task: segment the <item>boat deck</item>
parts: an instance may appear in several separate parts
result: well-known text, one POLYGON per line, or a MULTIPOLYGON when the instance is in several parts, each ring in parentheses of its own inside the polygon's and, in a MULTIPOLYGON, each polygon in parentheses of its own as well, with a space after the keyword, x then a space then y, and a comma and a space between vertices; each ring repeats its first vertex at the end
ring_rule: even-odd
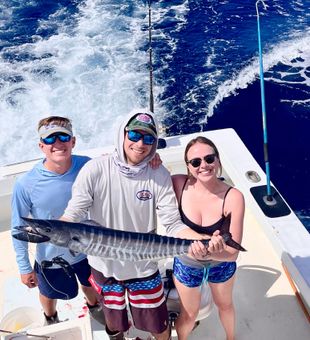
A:
MULTIPOLYGON (((238 268, 234 292, 234 298, 237 318, 236 323, 236 339, 243 340, 279 340, 305 340, 310 338, 310 325, 297 300, 282 267, 279 259, 267 238, 251 213, 247 210, 245 221, 243 245, 248 251, 240 254, 238 261, 238 268)), ((0 245, 2 256, 0 267, 0 319, 13 309, 24 306, 31 306, 40 310, 37 288, 29 289, 20 283, 9 231, 7 230, 0 233, 0 245)), ((226 339, 215 308, 214 306, 211 313, 206 319, 201 321, 199 326, 191 334, 190 339, 210 339, 215 340, 226 339)), ((82 317, 86 314, 84 299, 80 295, 71 301, 59 301, 58 305, 60 318, 74 320, 82 317)), ((91 324, 93 340, 103 340, 107 338, 102 326, 92 320, 91 324)), ((34 254, 32 247, 30 253, 34 254)))
MULTIPOLYGON (((264 186, 264 173, 232 129, 205 132, 204 134, 219 146, 223 168, 223 176, 229 184, 234 185, 242 191, 245 197, 247 207, 244 226, 244 236, 242 244, 248 251, 239 255, 234 295, 236 314, 236 339, 241 340, 293 340, 310 340, 310 322, 299 303, 284 271, 281 261, 285 263, 307 305, 310 306, 310 294, 309 281, 310 275, 308 263, 310 258, 309 247, 310 236, 293 213, 287 216, 276 218, 267 218, 259 208, 250 191, 255 185, 264 186), (254 183, 245 175, 255 172, 259 181, 254 183)), ((1 251, 0 274, 0 320, 12 310, 24 306, 33 306, 41 313, 37 288, 29 289, 20 282, 9 232, 10 200, 15 177, 32 167, 33 163, 29 162, 0 169, 0 247, 1 251)), ((168 137, 167 148, 160 151, 163 162, 172 173, 186 173, 182 155, 186 145, 195 135, 168 137)), ((214 306, 209 316, 201 321, 199 326, 192 332, 190 339, 220 340, 226 338, 214 306)), ((85 321, 87 312, 83 298, 80 294, 77 298, 69 301, 58 301, 59 316, 63 320, 67 319, 85 321)), ((98 340, 107 338, 102 326, 92 320, 91 325, 91 339, 98 340)), ((112 151, 107 148, 84 152, 92 157, 112 151)), ((138 334, 141 339, 146 339, 148 334, 138 334)), ((135 333, 131 330, 127 337, 133 337, 135 333)), ((30 253, 34 253, 32 244, 30 253)), ((73 340, 80 340, 76 336, 73 340)))

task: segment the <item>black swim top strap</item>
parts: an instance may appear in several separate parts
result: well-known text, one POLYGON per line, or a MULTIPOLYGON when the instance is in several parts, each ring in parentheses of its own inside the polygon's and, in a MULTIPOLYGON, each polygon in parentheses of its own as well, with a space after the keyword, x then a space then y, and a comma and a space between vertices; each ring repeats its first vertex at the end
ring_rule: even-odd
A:
POLYGON ((233 187, 229 187, 225 194, 223 199, 222 210, 222 216, 224 216, 224 210, 225 200, 228 193, 233 187))
POLYGON ((182 198, 184 189, 188 180, 188 178, 186 178, 183 184, 183 186, 181 190, 179 202, 179 208, 182 209, 182 203, 181 205, 182 201, 182 198))

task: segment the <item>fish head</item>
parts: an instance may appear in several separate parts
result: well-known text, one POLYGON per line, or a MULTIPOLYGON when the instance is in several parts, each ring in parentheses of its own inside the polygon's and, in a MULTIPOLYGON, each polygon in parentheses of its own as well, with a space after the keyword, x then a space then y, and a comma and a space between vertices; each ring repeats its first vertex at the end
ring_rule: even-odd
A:
MULTIPOLYGON (((44 233, 43 234, 41 228, 35 228, 32 226, 19 226, 15 228, 15 229, 19 231, 18 233, 14 233, 12 236, 16 239, 33 243, 40 243, 45 242, 50 240, 50 237, 44 233)), ((47 233, 48 235, 48 230, 47 233)))
POLYGON ((68 241, 69 237, 69 231, 65 230, 63 226, 63 222, 59 220, 35 219, 22 217, 23 221, 24 221, 26 226, 14 227, 21 232, 13 234, 14 238, 25 241, 35 243, 40 243, 48 241, 56 245, 61 246, 65 246, 68 241))

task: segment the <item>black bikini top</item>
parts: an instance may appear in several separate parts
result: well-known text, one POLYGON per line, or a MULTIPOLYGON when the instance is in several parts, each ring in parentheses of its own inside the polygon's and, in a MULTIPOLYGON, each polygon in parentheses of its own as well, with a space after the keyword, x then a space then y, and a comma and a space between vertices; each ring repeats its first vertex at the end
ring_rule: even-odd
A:
POLYGON ((187 181, 185 181, 181 193, 179 208, 180 213, 182 221, 193 230, 197 232, 197 233, 204 234, 212 235, 215 231, 220 229, 223 223, 227 217, 224 214, 224 210, 225 200, 228 193, 232 188, 233 187, 229 187, 224 196, 222 208, 222 216, 218 221, 213 224, 209 226, 202 226, 198 225, 187 218, 182 209, 182 204, 181 206, 183 192, 187 181))

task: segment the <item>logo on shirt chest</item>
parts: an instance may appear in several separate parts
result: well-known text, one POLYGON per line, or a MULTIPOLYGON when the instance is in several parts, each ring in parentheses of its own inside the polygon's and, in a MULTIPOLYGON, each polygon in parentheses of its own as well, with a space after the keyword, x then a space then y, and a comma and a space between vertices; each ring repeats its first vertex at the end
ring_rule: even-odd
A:
POLYGON ((153 195, 152 194, 149 190, 140 190, 142 191, 138 191, 136 195, 137 198, 142 201, 146 201, 151 199, 153 195))

